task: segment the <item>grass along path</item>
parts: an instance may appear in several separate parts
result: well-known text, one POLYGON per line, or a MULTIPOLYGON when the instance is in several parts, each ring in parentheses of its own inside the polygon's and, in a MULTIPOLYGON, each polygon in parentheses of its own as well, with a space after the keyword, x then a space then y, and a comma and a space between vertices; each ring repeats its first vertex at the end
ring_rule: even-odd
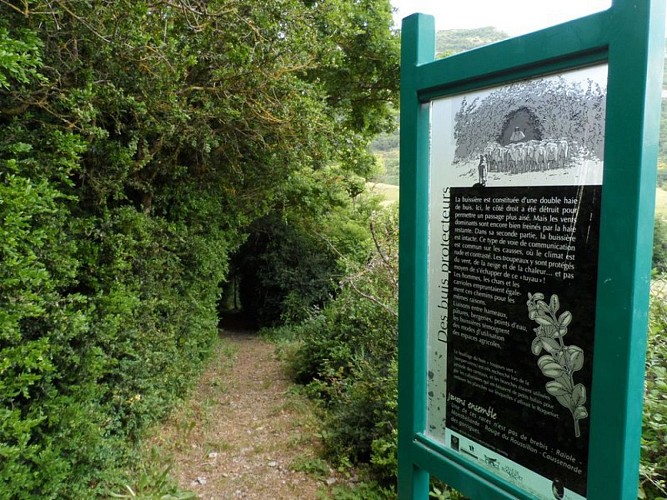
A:
POLYGON ((337 480, 324 462, 317 457, 319 442, 316 436, 318 423, 307 401, 293 391, 280 363, 275 356, 275 346, 265 341, 252 332, 236 329, 224 332, 209 367, 202 376, 190 400, 156 431, 149 443, 172 463, 171 475, 183 489, 193 491, 202 499, 313 499, 326 497, 329 489, 337 480))

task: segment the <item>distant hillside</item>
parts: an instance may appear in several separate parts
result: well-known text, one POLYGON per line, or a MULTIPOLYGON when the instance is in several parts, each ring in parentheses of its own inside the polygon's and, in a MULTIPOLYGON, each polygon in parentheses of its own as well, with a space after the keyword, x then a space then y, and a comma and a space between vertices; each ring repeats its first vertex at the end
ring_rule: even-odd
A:
POLYGON ((450 55, 461 52, 509 38, 509 35, 492 27, 483 27, 485 28, 471 29, 441 30, 436 33, 436 52, 439 57, 450 55))

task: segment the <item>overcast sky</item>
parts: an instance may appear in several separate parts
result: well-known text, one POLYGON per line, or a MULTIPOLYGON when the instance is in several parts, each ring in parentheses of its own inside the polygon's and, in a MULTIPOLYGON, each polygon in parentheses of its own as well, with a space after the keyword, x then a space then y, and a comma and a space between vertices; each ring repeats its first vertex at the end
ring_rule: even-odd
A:
POLYGON ((560 0, 550 1, 528 0, 392 0, 392 4, 399 10, 394 16, 396 25, 400 27, 401 19, 415 12, 433 15, 436 20, 436 29, 463 29, 493 26, 512 36, 517 36, 589 14, 608 9, 611 5, 611 0, 560 0))

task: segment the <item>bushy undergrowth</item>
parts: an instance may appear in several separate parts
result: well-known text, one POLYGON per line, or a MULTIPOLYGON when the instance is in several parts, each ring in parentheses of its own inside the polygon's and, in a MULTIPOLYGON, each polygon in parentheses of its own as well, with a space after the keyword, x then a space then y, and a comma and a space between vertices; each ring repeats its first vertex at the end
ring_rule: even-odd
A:
MULTIPOLYGON (((389 0, 310 2, 283 0, 270 2, 211 0, 206 2, 125 0, 102 2, 28 0, 0 2, 0 349, 0 498, 95 498, 123 490, 123 471, 136 459, 135 446, 147 427, 171 408, 199 370, 217 332, 217 306, 221 284, 229 275, 229 256, 239 248, 254 221, 294 205, 309 213, 329 214, 351 202, 373 166, 366 147, 371 137, 392 124, 388 104, 397 98, 398 39, 392 31, 389 0)), ((313 271, 302 280, 294 266, 270 277, 283 281, 277 314, 299 319, 303 309, 328 299, 330 280, 319 275, 329 267, 328 242, 319 241, 313 271)), ((348 243, 364 248, 352 224, 342 233, 338 224, 325 234, 332 242, 340 234, 348 243)), ((303 242, 302 235, 283 228, 287 249, 303 242)), ((294 255, 277 252, 276 262, 294 255)))
MULTIPOLYGON (((62 127, 32 113, 13 112, 48 80, 38 72, 43 44, 33 31, 17 29, 10 35, 3 25, 8 21, 0 15, 0 109, 7 113, 1 116, 0 160, 0 499, 45 498, 91 498, 108 495, 124 482, 124 470, 134 458, 134 447, 146 426, 163 416, 173 405, 199 369, 217 332, 219 284, 226 275, 229 252, 236 243, 210 225, 202 230, 210 203, 203 195, 185 200, 170 199, 170 217, 142 209, 127 199, 123 182, 115 180, 99 192, 102 174, 91 182, 91 158, 110 143, 91 145, 91 139, 77 127, 62 127)), ((105 164, 127 169, 135 161, 121 149, 103 151, 105 164)), ((109 135, 98 129, 98 139, 109 135)), ((188 183, 182 182, 178 187, 186 191, 188 183)))
POLYGON ((289 364, 295 380, 306 385, 308 393, 322 402, 325 413, 322 435, 327 455, 339 466, 367 464, 373 477, 386 485, 392 484, 396 469, 397 421, 397 326, 396 305, 397 275, 397 211, 393 210, 377 214, 370 220, 375 248, 362 266, 356 266, 346 279, 341 282, 341 290, 337 297, 309 320, 292 329, 296 347, 288 351, 289 364))
POLYGON ((667 220, 658 215, 655 220, 653 244, 652 267, 656 270, 661 273, 667 272, 667 220))
POLYGON ((667 497, 667 304, 666 300, 667 282, 659 279, 654 285, 652 296, 646 367, 646 383, 645 388, 641 456, 641 483, 640 494, 642 498, 654 499, 667 497))

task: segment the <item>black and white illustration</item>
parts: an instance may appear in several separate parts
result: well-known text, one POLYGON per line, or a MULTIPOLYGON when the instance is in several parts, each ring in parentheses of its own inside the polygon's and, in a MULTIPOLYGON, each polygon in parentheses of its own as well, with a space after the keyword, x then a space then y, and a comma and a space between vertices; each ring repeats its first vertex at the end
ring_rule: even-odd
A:
POLYGON ((460 451, 465 458, 514 483, 538 498, 554 499, 554 484, 566 499, 585 499, 590 425, 589 412, 595 321, 598 243, 604 157, 607 66, 597 65, 439 99, 431 103, 430 208, 428 329, 427 434, 451 449, 468 450, 475 447, 475 456, 460 451))
POLYGON ((584 367, 585 352, 581 347, 574 345, 566 345, 564 339, 568 332, 568 327, 573 322, 573 317, 570 311, 559 311, 561 305, 557 294, 553 294, 547 303, 543 294, 539 292, 534 294, 529 293, 527 304, 529 318, 537 323, 537 327, 533 329, 536 337, 532 340, 531 349, 534 355, 541 355, 537 363, 544 376, 553 379, 545 384, 546 391, 571 412, 573 418, 574 432, 577 438, 581 437, 579 421, 588 417, 586 390, 585 384, 575 382, 573 375, 584 367))
POLYGON ((561 74, 523 81, 492 89, 436 101, 433 105, 433 115, 448 115, 448 121, 434 121, 432 133, 433 159, 446 164, 451 174, 459 178, 459 182, 452 185, 545 185, 600 184, 604 157, 604 122, 606 110, 606 64, 561 74))

